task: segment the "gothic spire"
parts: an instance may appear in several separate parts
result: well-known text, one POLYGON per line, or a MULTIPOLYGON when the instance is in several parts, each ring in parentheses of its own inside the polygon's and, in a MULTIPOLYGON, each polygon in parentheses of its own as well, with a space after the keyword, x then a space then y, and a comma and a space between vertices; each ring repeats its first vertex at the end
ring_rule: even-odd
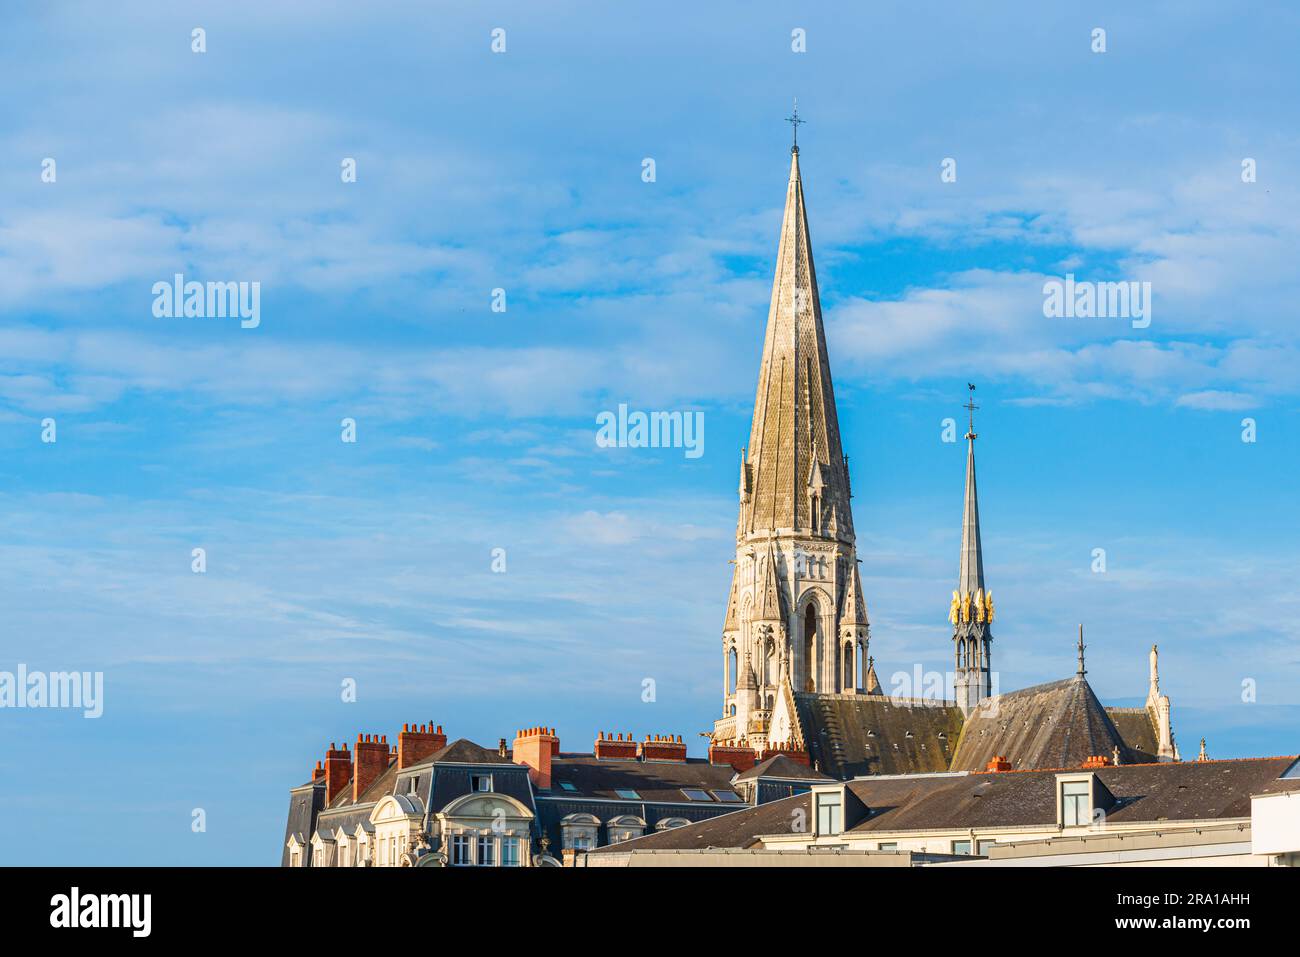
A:
POLYGON ((852 519, 849 511, 847 469, 843 458, 797 150, 792 156, 747 458, 750 493, 741 503, 740 534, 784 529, 811 530, 817 523, 827 530, 833 517, 834 537, 853 542, 852 519), (823 481, 827 487, 814 490, 809 483, 823 481))
POLYGON ((965 437, 968 442, 965 494, 958 590, 961 595, 975 595, 984 589, 983 564, 974 452, 974 442, 977 437, 973 425, 973 412, 978 408, 973 401, 974 385, 968 385, 972 398, 966 407, 970 413, 969 430, 965 437))

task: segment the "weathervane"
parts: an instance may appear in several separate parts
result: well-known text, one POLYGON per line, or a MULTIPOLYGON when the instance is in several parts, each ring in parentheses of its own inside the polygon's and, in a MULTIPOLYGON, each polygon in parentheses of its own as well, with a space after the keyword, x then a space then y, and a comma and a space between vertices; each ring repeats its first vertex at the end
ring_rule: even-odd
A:
POLYGON ((973 427, 973 412, 979 408, 974 402, 974 395, 976 387, 973 383, 968 383, 969 397, 968 403, 962 407, 967 409, 969 414, 969 427, 966 439, 973 439, 977 437, 973 427))
POLYGON ((793 113, 791 117, 787 117, 786 121, 792 123, 793 137, 792 153, 798 154, 797 137, 797 126, 807 122, 799 118, 797 107, 797 97, 795 97, 793 113))
POLYGON ((1082 678, 1086 673, 1084 653, 1086 647, 1083 640, 1083 626, 1081 622, 1079 626, 1078 653, 1078 676, 1082 678))

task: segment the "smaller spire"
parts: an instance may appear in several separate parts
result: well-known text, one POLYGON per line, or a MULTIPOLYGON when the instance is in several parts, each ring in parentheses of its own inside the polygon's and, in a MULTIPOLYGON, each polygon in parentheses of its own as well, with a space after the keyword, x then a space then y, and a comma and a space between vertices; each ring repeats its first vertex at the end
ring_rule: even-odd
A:
POLYGON ((1083 640, 1083 626, 1081 622, 1079 626, 1078 649, 1078 667, 1077 676, 1081 678, 1086 675, 1085 660, 1084 652, 1086 647, 1083 640))
POLYGON ((797 155, 799 151, 797 143, 797 126, 807 122, 799 118, 797 107, 797 97, 794 97, 793 115, 785 119, 792 124, 793 141, 791 153, 797 155))
POLYGON ((1200 750, 1197 759, 1197 761, 1203 762, 1209 760, 1206 749, 1206 739, 1203 737, 1200 741, 1200 750))
POLYGON ((868 672, 864 683, 866 695, 882 695, 883 693, 874 666, 874 657, 868 656, 868 672))

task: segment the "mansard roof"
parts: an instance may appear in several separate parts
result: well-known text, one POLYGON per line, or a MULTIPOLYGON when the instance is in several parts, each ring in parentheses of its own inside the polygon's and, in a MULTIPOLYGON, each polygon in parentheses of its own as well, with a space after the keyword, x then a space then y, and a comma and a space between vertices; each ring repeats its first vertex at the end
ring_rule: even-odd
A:
POLYGON ((811 795, 806 793, 714 817, 697 823, 651 834, 627 842, 599 847, 589 853, 597 854, 647 850, 673 850, 717 848, 745 848, 757 844, 759 835, 790 831, 795 821, 800 820, 797 810, 803 808, 803 822, 810 821, 811 795))
POLYGON ((740 533, 810 527, 809 480, 815 477, 828 484, 822 495, 841 535, 851 540, 853 532, 849 505, 847 469, 843 457, 797 152, 792 157, 747 458, 753 489, 742 500, 739 528, 740 533))
POLYGON ((838 778, 869 774, 893 774, 947 771, 962 728, 962 714, 953 702, 856 694, 826 694, 801 692, 794 697, 807 748, 822 770, 838 778))
POLYGON ((1093 755, 1111 757, 1114 747, 1119 746, 1124 763, 1134 763, 1141 757, 1131 751, 1084 677, 1077 675, 1069 679, 1040 685, 984 699, 967 718, 950 770, 982 771, 995 756, 1004 756, 1014 769, 1077 767, 1093 755))
POLYGON ((684 761, 644 761, 637 759, 598 759, 593 755, 564 753, 552 759, 552 786, 549 792, 539 792, 546 797, 563 799, 594 798, 625 801, 616 793, 618 789, 634 790, 642 802, 687 803, 681 788, 731 791, 734 771, 730 765, 713 764, 705 759, 689 758, 684 761), (566 783, 574 786, 572 792, 561 786, 566 783))

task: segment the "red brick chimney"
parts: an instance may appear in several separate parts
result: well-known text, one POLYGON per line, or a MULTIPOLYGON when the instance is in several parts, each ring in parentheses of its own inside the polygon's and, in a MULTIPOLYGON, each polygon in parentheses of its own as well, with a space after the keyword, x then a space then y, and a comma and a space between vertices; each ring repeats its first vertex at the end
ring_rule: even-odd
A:
POLYGON ((1110 756, 1098 755, 1093 755, 1088 757, 1082 765, 1082 768, 1089 769, 1111 766, 1112 761, 1110 756))
POLYGON ((354 802, 388 769, 390 754, 386 736, 358 734, 354 752, 354 770, 352 780, 354 802))
POLYGON ((687 756, 687 746, 683 743, 680 734, 675 738, 671 735, 647 735, 640 747, 640 753, 643 760, 648 761, 661 761, 684 762, 687 756))
POLYGON ((796 762, 810 767, 810 761, 808 753, 793 746, 772 745, 763 749, 759 755, 760 762, 781 754, 796 762))
POLYGON ((612 735, 605 732, 600 732, 594 746, 594 751, 596 759, 636 759, 638 755, 638 749, 637 744, 630 733, 626 737, 621 733, 617 734, 617 739, 612 735))
POLYGON ((352 774, 352 756, 345 741, 343 749, 336 749, 335 744, 331 743, 325 757, 324 766, 326 786, 326 801, 327 805, 341 791, 347 786, 352 774))
POLYGON ((995 755, 986 766, 986 772, 1003 772, 1012 770, 1012 766, 1005 756, 1001 755, 995 755))
POLYGON ((311 782, 321 781, 325 776, 325 771, 321 761, 318 760, 315 767, 312 772, 311 782))
POLYGON ((738 745, 730 741, 722 741, 711 744, 709 750, 709 759, 711 764, 730 765, 736 772, 744 772, 755 766, 757 762, 757 755, 753 749, 738 745))
POLYGON ((553 757, 559 753, 559 740, 553 728, 541 727, 518 730, 513 746, 513 762, 528 766, 530 779, 535 787, 545 790, 551 787, 552 776, 551 767, 553 757))
POLYGON ((404 769, 421 761, 446 747, 447 739, 440 724, 436 727, 431 722, 427 725, 405 724, 398 736, 397 759, 399 769, 404 769))

